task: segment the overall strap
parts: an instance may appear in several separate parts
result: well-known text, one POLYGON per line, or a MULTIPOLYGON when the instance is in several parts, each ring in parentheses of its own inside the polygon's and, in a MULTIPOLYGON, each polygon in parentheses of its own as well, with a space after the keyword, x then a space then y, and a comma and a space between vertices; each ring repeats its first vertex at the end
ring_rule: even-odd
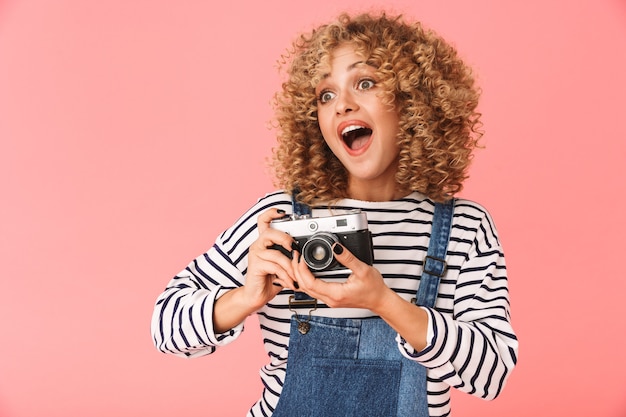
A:
MULTIPOLYGON (((300 190, 296 188, 292 192, 292 211, 294 218, 298 218, 304 216, 311 216, 312 210, 310 206, 297 200, 297 196, 300 190)), ((290 306, 303 305, 309 305, 315 309, 317 305, 317 300, 311 297, 307 294, 303 292, 296 291, 290 300, 290 306)))
POLYGON ((297 199, 297 195, 300 190, 296 189, 292 193, 292 210, 294 216, 298 217, 302 216, 311 215, 312 211, 310 207, 307 205, 298 201, 297 199))
POLYGON ((444 203, 436 203, 435 205, 431 235, 427 255, 424 260, 423 271, 417 293, 416 305, 428 307, 433 307, 438 294, 438 287, 441 279, 445 274, 447 269, 446 254, 450 235, 454 206, 454 199, 451 199, 444 203))

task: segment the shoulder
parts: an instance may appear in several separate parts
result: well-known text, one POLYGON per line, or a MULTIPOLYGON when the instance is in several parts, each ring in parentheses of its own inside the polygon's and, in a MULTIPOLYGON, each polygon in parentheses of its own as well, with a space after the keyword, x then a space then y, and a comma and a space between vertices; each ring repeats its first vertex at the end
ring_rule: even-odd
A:
POLYGON ((483 205, 471 200, 459 198, 455 200, 454 219, 453 226, 473 233, 477 235, 496 242, 499 240, 494 221, 489 212, 483 205))
POLYGON ((291 196, 282 190, 277 190, 272 192, 268 193, 261 197, 254 203, 236 220, 234 224, 221 235, 221 241, 227 242, 234 238, 239 238, 250 233, 256 229, 257 221, 258 216, 265 211, 272 208, 279 208, 284 210, 289 213, 291 210, 291 196))
POLYGON ((454 209, 455 215, 463 216, 478 219, 489 218, 491 217, 487 209, 482 205, 474 201, 468 199, 460 198, 455 199, 454 209))
POLYGON ((291 196, 290 194, 283 190, 276 190, 266 194, 262 197, 257 200, 257 201, 250 210, 254 210, 261 211, 280 206, 286 206, 291 207, 292 203, 291 196))
POLYGON ((283 190, 277 190, 266 194, 258 199, 239 219, 237 223, 245 222, 252 218, 253 218, 255 222, 258 215, 267 210, 273 208, 280 208, 290 212, 291 208, 291 196, 283 190))

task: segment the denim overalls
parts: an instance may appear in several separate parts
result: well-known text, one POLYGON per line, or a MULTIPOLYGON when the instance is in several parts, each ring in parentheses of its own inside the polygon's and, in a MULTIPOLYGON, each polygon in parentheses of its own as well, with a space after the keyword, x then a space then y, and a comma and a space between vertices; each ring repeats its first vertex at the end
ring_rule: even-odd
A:
MULTIPOLYGON (((281 395, 272 417, 428 417, 428 409, 426 383, 426 369, 418 363, 403 356, 396 342, 397 333, 379 317, 357 319, 310 316, 305 322, 305 330, 301 332, 303 322, 296 313, 291 319, 287 371, 281 395)), ((438 293, 439 280, 446 272, 445 260, 454 206, 454 199, 446 203, 436 205, 428 253, 424 261, 424 269, 415 301, 417 305, 433 307, 438 293)), ((310 209, 294 200, 294 214, 310 213, 310 209)))

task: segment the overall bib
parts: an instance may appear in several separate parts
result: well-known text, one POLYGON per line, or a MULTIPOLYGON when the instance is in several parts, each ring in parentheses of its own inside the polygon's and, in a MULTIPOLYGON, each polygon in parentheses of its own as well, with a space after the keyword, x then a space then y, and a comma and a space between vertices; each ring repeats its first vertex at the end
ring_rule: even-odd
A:
MULTIPOLYGON (((291 319, 287 371, 281 395, 272 417, 428 417, 428 409, 426 383, 426 369, 418 363, 403 356, 396 342, 397 333, 379 317, 357 319, 311 316, 303 323, 296 313, 291 319)), ((433 307, 438 293, 439 280, 446 272, 445 260, 452 219, 454 199, 446 203, 436 205, 428 253, 424 261, 424 269, 415 301, 417 305, 433 307)), ((309 207, 294 202, 294 214, 300 214, 309 207)), ((309 297, 301 293, 298 298, 309 297)))

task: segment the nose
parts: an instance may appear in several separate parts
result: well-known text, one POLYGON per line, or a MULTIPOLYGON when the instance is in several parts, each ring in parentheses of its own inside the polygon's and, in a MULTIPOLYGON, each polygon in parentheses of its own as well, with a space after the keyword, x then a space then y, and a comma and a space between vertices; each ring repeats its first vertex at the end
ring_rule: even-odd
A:
POLYGON ((348 91, 344 91, 337 97, 335 110, 337 115, 348 114, 346 113, 352 112, 358 110, 358 104, 353 94, 348 91))

